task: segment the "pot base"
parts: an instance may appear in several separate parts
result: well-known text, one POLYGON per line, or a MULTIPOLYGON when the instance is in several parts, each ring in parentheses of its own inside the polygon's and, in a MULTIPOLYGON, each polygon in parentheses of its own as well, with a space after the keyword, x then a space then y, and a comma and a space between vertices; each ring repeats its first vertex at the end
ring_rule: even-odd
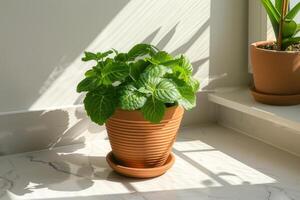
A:
POLYGON ((255 88, 251 88, 251 93, 255 100, 261 103, 270 105, 285 106, 297 105, 300 104, 300 94, 294 95, 275 95, 263 93, 258 92, 255 88))
POLYGON ((175 157, 171 152, 165 164, 161 166, 152 168, 134 168, 122 166, 119 164, 118 163, 114 157, 112 152, 111 152, 107 154, 106 159, 106 160, 110 167, 118 173, 125 176, 129 177, 145 179, 146 178, 151 178, 159 176, 163 174, 169 169, 172 167, 175 161, 175 157))

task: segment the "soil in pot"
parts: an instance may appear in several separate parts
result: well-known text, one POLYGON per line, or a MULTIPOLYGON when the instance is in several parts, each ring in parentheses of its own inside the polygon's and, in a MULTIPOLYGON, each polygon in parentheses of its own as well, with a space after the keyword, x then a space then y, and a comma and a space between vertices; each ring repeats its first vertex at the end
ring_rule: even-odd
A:
MULTIPOLYGON (((263 45, 258 46, 258 48, 269 50, 273 50, 275 51, 277 50, 277 46, 275 42, 271 42, 263 45)), ((299 52, 300 50, 300 43, 296 44, 293 44, 289 46, 284 50, 286 51, 294 51, 299 52)))

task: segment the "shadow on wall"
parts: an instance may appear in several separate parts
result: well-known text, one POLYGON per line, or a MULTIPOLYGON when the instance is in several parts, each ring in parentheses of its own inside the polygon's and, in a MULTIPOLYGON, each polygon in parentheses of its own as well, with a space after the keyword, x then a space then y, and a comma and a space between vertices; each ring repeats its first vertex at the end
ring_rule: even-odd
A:
POLYGON ((79 97, 74 88, 82 78, 84 72, 89 66, 83 66, 81 59, 81 54, 85 49, 93 51, 101 51, 114 47, 126 52, 133 44, 140 42, 150 42, 174 54, 181 53, 187 53, 196 66, 206 62, 209 56, 209 32, 210 0, 202 1, 194 0, 183 3, 179 0, 145 1, 134 0, 128 1, 93 1, 87 5, 84 0, 68 1, 50 1, 35 3, 31 0, 25 0, 21 12, 9 19, 9 10, 17 10, 21 5, 14 0, 7 2, 0 8, 6 8, 0 23, 6 25, 5 32, 8 38, 17 38, 14 42, 6 42, 1 47, 5 48, 4 61, 4 74, 9 74, 9 76, 0 80, 7 83, 9 79, 15 83, 8 87, 3 87, 0 92, 2 101, 0 111, 6 111, 24 109, 34 110, 42 108, 68 106, 80 102, 75 100, 79 97), (24 48, 30 47, 20 59, 11 59, 12 52, 19 47, 24 48), (24 30, 21 36, 17 34, 18 27, 24 30), (27 24, 31 27, 22 27, 17 23, 27 24), (21 66, 18 60, 23 61, 21 66), (16 70, 20 73, 11 73, 16 70), (13 23, 8 24, 8 20, 13 23), (39 75, 34 75, 33 71, 39 75))
MULTIPOLYGON (((122 10, 130 0, 111 0, 107 1, 91 0, 66 0, 62 1, 58 0, 49 0, 45 1, 27 0, 20 1, 16 0, 0 1, 0 19, 1 31, 0 44, 0 66, 1 70, 0 81, 0 112, 28 109, 44 93, 48 90, 51 85, 87 47, 97 36, 114 18, 122 10)), ((46 104, 40 107, 44 108, 50 106, 46 104)), ((60 97, 53 94, 54 98, 59 99, 60 97)), ((63 88, 65 89, 74 90, 74 86, 71 88, 63 88)))
POLYGON ((211 90, 218 86, 228 86, 247 82, 247 23, 247 2, 236 0, 221 2, 217 0, 207 0, 203 1, 193 0, 184 3, 180 0, 145 1, 133 0, 119 1, 115 0, 109 1, 102 1, 92 0, 87 3, 85 0, 49 1, 38 2, 31 0, 21 1, 13 0, 0 2, 0 23, 2 27, 2 33, 0 51, 1 72, 0 85, 5 86, 0 88, 0 96, 1 100, 0 111, 6 111, 30 109, 30 110, 43 109, 49 107, 60 107, 80 103, 77 99, 79 95, 75 92, 75 87, 82 78, 85 70, 90 67, 81 62, 81 55, 84 50, 101 51, 113 47, 122 51, 127 51, 134 43, 143 42, 152 43, 160 48, 175 54, 185 53, 190 57, 195 68, 195 76, 201 80, 203 89, 211 90), (16 50, 22 52, 16 60, 14 57, 16 50), (20 12, 11 12, 13 9, 20 12))
POLYGON ((4 155, 24 152, 41 150, 42 149, 51 149, 55 147, 85 142, 87 135, 95 133, 99 134, 105 128, 94 125, 87 117, 84 110, 80 107, 74 107, 63 110, 54 110, 45 112, 43 111, 34 111, 22 113, 16 113, 8 115, 0 115, 0 155, 4 155))
POLYGON ((67 112, 59 110, 51 111, 43 114, 43 111, 30 113, 24 113, 8 115, 4 115, 0 116, 0 154, 3 155, 13 153, 17 153, 27 151, 37 150, 44 149, 50 145, 55 142, 56 138, 60 137, 62 133, 66 131, 68 127, 69 117, 67 112))

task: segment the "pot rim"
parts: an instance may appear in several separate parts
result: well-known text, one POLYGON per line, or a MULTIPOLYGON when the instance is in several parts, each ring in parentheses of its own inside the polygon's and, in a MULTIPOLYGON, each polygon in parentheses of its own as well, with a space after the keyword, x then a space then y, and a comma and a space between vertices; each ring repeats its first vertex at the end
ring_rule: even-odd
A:
POLYGON ((284 54, 296 54, 296 55, 300 54, 300 51, 282 51, 272 50, 260 48, 258 48, 258 46, 266 44, 274 43, 276 41, 269 40, 267 41, 258 41, 251 44, 250 46, 255 48, 258 51, 262 51, 271 53, 284 54))
MULTIPOLYGON (((141 109, 137 110, 126 110, 119 108, 117 108, 116 111, 127 112, 132 113, 137 112, 141 112, 141 109)), ((175 106, 167 107, 166 108, 165 112, 166 110, 166 112, 171 110, 175 110, 175 109, 179 108, 183 109, 183 107, 179 105, 173 105, 175 106)))
MULTIPOLYGON (((141 110, 136 110, 130 111, 124 110, 117 108, 114 113, 109 119, 109 121, 114 121, 119 120, 123 123, 128 123, 134 122, 136 125, 136 122, 141 123, 147 123, 145 124, 152 123, 145 119, 141 110)), ((184 111, 184 109, 183 107, 179 105, 174 105, 176 106, 172 106, 165 109, 165 112, 162 120, 161 123, 167 122, 167 121, 172 119, 172 121, 176 119, 174 117, 183 115, 184 111)))

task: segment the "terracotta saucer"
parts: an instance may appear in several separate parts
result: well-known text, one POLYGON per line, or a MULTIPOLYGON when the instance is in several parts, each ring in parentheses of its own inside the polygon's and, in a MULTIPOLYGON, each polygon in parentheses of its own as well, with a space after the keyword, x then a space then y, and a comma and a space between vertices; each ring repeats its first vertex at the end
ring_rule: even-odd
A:
POLYGON ((255 88, 252 88, 251 91, 252 95, 256 101, 266 104, 272 105, 283 106, 287 106, 296 105, 300 104, 300 94, 296 95, 276 95, 261 93, 255 90, 255 88))
POLYGON ((110 167, 120 174, 128 177, 139 178, 151 178, 159 176, 163 174, 169 169, 171 168, 175 161, 175 157, 171 152, 165 164, 159 167, 151 168, 133 168, 122 166, 119 164, 117 162, 114 158, 112 152, 111 152, 107 154, 106 159, 110 167))

